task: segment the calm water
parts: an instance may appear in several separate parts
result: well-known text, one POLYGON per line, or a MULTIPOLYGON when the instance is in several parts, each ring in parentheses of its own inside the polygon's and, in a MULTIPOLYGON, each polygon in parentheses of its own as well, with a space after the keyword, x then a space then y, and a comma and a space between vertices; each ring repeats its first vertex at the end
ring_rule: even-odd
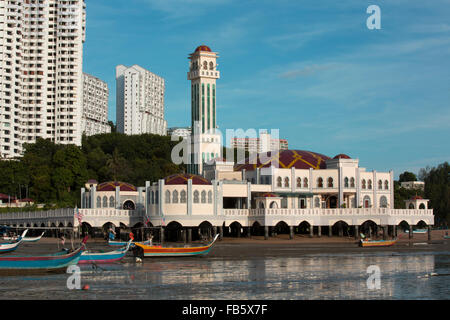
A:
POLYGON ((124 262, 105 266, 96 270, 89 266, 82 266, 81 285, 90 285, 89 291, 67 289, 66 284, 69 274, 11 277, 0 277, 1 299, 155 299, 169 300, 186 299, 191 300, 214 299, 232 300, 237 299, 249 300, 256 299, 398 299, 450 299, 450 252, 419 253, 381 253, 367 254, 318 254, 292 258, 272 257, 265 257, 237 260, 225 260, 213 257, 145 259, 143 263, 136 263, 130 258, 124 262), (368 290, 366 282, 368 277, 367 268, 371 265, 378 265, 381 271, 381 288, 377 290, 368 290), (435 272, 441 275, 426 278, 422 276, 435 272))

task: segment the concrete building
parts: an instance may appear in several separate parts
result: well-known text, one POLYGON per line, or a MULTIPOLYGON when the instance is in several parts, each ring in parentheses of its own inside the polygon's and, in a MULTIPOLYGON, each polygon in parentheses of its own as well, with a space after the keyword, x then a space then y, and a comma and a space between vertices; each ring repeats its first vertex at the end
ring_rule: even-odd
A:
POLYGON ((405 189, 414 190, 420 190, 424 191, 425 187, 425 183, 421 181, 409 181, 405 182, 401 182, 401 187, 405 189))
POLYGON ((169 128, 167 131, 167 135, 169 136, 173 136, 180 137, 184 139, 186 139, 191 136, 192 132, 191 128, 189 127, 172 127, 174 128, 169 128))
POLYGON ((21 156, 23 143, 33 143, 39 137, 63 144, 72 144, 81 145, 81 129, 83 81, 82 75, 83 45, 85 38, 85 0, 41 0, 37 1, 23 0, 0 1, 0 152, 2 158, 11 158, 21 156))
POLYGON ((285 139, 273 139, 270 134, 266 132, 262 132, 259 137, 235 137, 231 138, 231 148, 238 149, 243 149, 251 153, 259 153, 271 151, 276 150, 288 150, 288 141, 285 139))
POLYGON ((117 97, 116 101, 117 109, 116 108, 117 116, 117 131, 129 135, 136 135, 148 133, 153 134, 166 135, 167 129, 167 122, 164 117, 164 104, 165 82, 163 78, 137 65, 129 67, 121 65, 116 67, 116 79, 117 97))
POLYGON ((83 104, 82 127, 82 132, 89 136, 98 134, 109 133, 111 132, 111 127, 108 123, 108 105, 109 91, 107 83, 89 74, 83 73, 83 104))

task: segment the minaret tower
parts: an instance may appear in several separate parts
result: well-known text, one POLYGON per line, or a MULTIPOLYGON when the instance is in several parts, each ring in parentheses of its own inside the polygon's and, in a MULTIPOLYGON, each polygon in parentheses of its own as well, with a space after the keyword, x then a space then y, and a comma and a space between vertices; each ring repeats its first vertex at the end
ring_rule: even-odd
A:
POLYGON ((198 174, 202 174, 203 163, 207 162, 222 156, 222 149, 221 136, 217 130, 216 95, 216 80, 220 78, 220 73, 217 69, 217 62, 218 54, 212 51, 208 46, 203 45, 196 48, 195 52, 189 55, 190 63, 190 69, 188 73, 188 78, 191 82, 191 126, 192 130, 191 145, 191 162, 188 166, 189 173, 198 174))

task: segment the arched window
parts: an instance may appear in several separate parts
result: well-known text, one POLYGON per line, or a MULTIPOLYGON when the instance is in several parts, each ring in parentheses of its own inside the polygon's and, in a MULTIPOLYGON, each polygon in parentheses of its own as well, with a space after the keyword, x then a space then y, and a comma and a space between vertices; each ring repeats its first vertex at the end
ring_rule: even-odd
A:
POLYGON ((214 70, 214 63, 211 61, 209 64, 209 70, 214 70))
POLYGON ((319 188, 323 188, 323 180, 320 176, 317 181, 317 187, 319 188))
POLYGON ((209 191, 208 194, 208 203, 212 203, 212 191, 209 191))
POLYGON ((171 201, 171 194, 169 190, 166 190, 165 197, 165 203, 170 203, 171 201))
POLYGON ((355 188, 355 179, 352 177, 350 180, 350 186, 351 188, 355 188))
POLYGON ((101 198, 99 195, 97 198, 97 208, 101 208, 101 198))
POLYGON ((193 201, 195 203, 199 203, 199 192, 196 190, 195 189, 193 196, 194 194, 193 201))
POLYGON ((315 208, 320 208, 320 202, 321 204, 320 198, 316 197, 315 200, 314 204, 315 208))
POLYGON ((344 188, 349 188, 349 181, 348 177, 345 177, 344 182, 344 188))
POLYGON ((302 187, 302 183, 301 178, 297 178, 297 188, 301 188, 302 187))
POLYGON ((369 196, 365 196, 363 200, 364 208, 370 208, 371 206, 371 201, 369 196))
POLYGON ((201 203, 206 203, 206 191, 203 190, 201 193, 201 203))
POLYGON ((420 204, 419 209, 426 209, 424 204, 422 204, 424 203, 420 204))
POLYGON ((277 187, 282 187, 282 179, 283 178, 279 177, 277 179, 277 187))
POLYGON ((409 204, 409 209, 415 209, 414 204, 412 203, 409 204))
POLYGON ((328 188, 333 188, 334 184, 333 182, 333 178, 329 177, 331 178, 328 178, 328 188))
POLYGON ((308 178, 304 178, 303 183, 303 187, 305 188, 309 188, 308 183, 308 178))
POLYGON ((380 199, 380 208, 387 208, 388 202, 387 203, 387 198, 384 196, 383 195, 380 199))
POLYGON ((385 190, 388 190, 389 188, 389 184, 388 180, 385 180, 385 190))
POLYGON ((208 65, 207 61, 204 61, 203 64, 203 69, 206 70, 208 69, 208 65))
POLYGON ((285 177, 284 182, 284 187, 289 187, 289 178, 287 177, 285 177))
POLYGON ((107 196, 104 196, 103 199, 103 205, 101 205, 105 208, 109 207, 108 206, 108 200, 107 196))
POLYGON ((382 190, 383 186, 383 184, 382 180, 379 180, 378 183, 378 189, 381 190, 382 190))
POLYGON ((372 187, 372 181, 370 178, 368 181, 368 189, 370 189, 371 191, 372 187))
POLYGON ((176 190, 175 189, 172 193, 172 202, 175 203, 173 204, 178 203, 178 191, 176 190))
POLYGON ((366 189, 366 181, 364 178, 362 181, 362 189, 366 189))
POLYGON ((180 194, 180 203, 185 203, 187 202, 186 197, 186 191, 184 190, 182 190, 180 194))
POLYGON ((109 199, 109 206, 110 208, 114 208, 115 206, 115 200, 113 196, 112 195, 109 199))

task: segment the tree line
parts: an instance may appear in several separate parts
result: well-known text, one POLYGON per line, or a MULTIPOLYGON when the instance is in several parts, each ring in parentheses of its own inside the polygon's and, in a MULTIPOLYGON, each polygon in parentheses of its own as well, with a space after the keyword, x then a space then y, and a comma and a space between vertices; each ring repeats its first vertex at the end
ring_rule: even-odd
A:
POLYGON ((80 204, 80 190, 90 178, 100 182, 113 181, 123 181, 138 186, 145 185, 145 181, 155 181, 166 176, 184 171, 186 166, 173 164, 171 160, 172 149, 178 142, 171 141, 171 137, 148 134, 129 136, 118 133, 109 133, 82 138, 82 148, 74 145, 60 145, 44 139, 39 139, 33 144, 25 144, 23 157, 17 159, 0 161, 0 192, 20 199, 31 198, 37 203, 46 204, 46 208, 55 207, 74 207, 80 204))

